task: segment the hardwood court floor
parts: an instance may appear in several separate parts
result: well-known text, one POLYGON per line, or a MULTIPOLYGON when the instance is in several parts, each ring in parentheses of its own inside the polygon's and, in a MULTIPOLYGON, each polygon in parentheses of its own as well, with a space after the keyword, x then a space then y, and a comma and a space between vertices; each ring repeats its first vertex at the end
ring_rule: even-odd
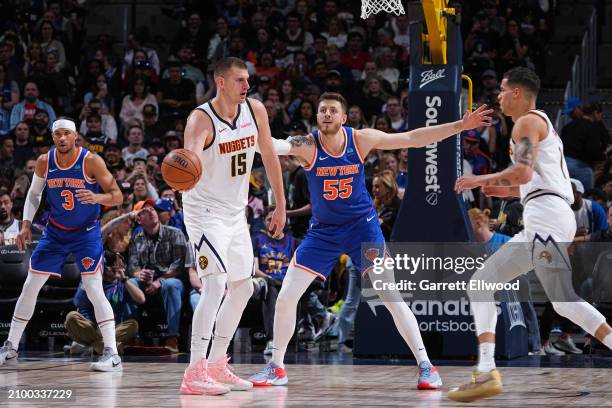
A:
MULTIPOLYGON (((438 366, 445 383, 443 391, 416 391, 415 367, 403 365, 287 365, 290 382, 289 386, 257 388, 248 392, 233 392, 223 396, 180 396, 178 390, 185 365, 169 360, 165 362, 124 362, 124 373, 95 373, 88 370, 89 362, 81 359, 48 358, 44 359, 22 359, 17 366, 4 366, 0 368, 0 406, 29 407, 75 406, 82 407, 229 407, 346 407, 350 406, 369 407, 373 406, 436 407, 463 406, 492 407, 560 406, 567 407, 597 407, 612 406, 612 370, 604 368, 565 368, 509 367, 501 369, 506 391, 500 396, 469 405, 454 403, 446 398, 447 390, 464 382, 468 378, 470 367, 438 366), (76 399, 57 403, 38 401, 19 402, 8 399, 8 389, 21 388, 71 388, 76 394, 76 399)), ((247 376, 260 369, 262 365, 238 364, 233 367, 240 376, 247 376)))

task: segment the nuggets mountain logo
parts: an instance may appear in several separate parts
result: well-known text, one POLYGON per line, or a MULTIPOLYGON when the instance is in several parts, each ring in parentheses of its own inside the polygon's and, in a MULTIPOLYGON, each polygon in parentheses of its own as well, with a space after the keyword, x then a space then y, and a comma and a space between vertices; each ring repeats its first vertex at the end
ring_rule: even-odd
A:
POLYGON ((539 259, 546 259, 547 262, 550 263, 552 262, 552 255, 549 251, 545 250, 539 254, 538 260, 539 259))
POLYGON ((95 260, 89 257, 86 257, 82 259, 81 262, 83 266, 86 270, 90 269, 93 264, 94 264, 95 260))
POLYGON ((198 261, 199 263, 200 268, 203 270, 207 268, 208 264, 208 260, 206 256, 200 256, 198 261))

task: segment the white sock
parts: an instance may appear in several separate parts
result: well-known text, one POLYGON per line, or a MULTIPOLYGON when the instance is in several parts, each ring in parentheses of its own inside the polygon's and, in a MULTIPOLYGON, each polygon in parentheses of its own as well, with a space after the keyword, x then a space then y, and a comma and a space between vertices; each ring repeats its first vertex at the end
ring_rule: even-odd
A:
POLYGON ((485 343, 479 343, 479 359, 477 367, 477 371, 483 373, 490 372, 496 368, 495 363, 494 357, 495 349, 495 343, 485 343))
MULTIPOLYGON (((400 334, 411 350, 418 364, 424 361, 429 362, 427 352, 423 343, 417 320, 409 307, 404 301, 399 291, 389 290, 381 290, 376 292, 392 316, 395 325, 400 334)), ((371 281, 381 280, 384 282, 395 282, 393 269, 385 269, 382 275, 374 274, 371 270, 368 275, 371 281)))
POLYGON ((17 350, 24 330, 28 322, 31 318, 35 309, 37 298, 40 290, 47 280, 49 276, 48 275, 36 274, 30 272, 28 275, 19 298, 16 304, 7 341, 11 342, 14 349, 17 350))
POLYGON ((234 282, 228 282, 228 292, 220 307, 216 320, 215 331, 210 352, 208 359, 211 363, 219 361, 225 357, 230 342, 237 328, 245 308, 253 292, 253 285, 251 277, 234 282))
POLYGON ((315 278, 315 276, 295 267, 292 262, 288 269, 286 276, 283 281, 281 289, 278 295, 275 308, 273 350, 271 361, 280 367, 284 367, 284 357, 287 346, 294 333, 296 320, 297 303, 315 278))
POLYGON ((104 345, 112 350, 113 354, 117 354, 115 331, 115 322, 113 310, 104 292, 102 284, 102 275, 100 274, 82 276, 83 285, 88 297, 94 308, 95 317, 103 339, 104 345))
POLYGON ((612 349, 612 333, 611 333, 604 337, 604 338, 602 341, 602 343, 610 349, 612 349))
POLYGON ((417 365, 424 361, 430 362, 421 335, 417 320, 409 307, 403 302, 383 302, 391 314, 393 318, 396 327, 404 340, 410 348, 417 361, 417 365))
POLYGON ((203 287, 200 298, 193 315, 192 324, 191 350, 190 361, 191 366, 195 365, 200 359, 206 356, 211 338, 214 324, 225 289, 227 277, 225 273, 214 273, 201 278, 203 287))

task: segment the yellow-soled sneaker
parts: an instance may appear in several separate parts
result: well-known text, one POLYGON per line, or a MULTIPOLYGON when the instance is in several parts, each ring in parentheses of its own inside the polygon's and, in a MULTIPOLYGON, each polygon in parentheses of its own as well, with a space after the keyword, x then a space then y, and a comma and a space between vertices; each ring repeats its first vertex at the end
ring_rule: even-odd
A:
POLYGON ((486 398, 500 394, 503 390, 501 376, 498 370, 496 369, 486 373, 473 372, 472 377, 472 381, 459 387, 453 389, 448 392, 448 398, 454 401, 463 402, 470 402, 486 398))

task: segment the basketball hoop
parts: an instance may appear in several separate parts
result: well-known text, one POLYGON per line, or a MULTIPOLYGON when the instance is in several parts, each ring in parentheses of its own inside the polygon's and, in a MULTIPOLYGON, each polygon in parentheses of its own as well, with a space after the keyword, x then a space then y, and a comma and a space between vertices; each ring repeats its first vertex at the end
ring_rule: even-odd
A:
POLYGON ((361 18, 366 19, 370 16, 378 13, 382 11, 389 13, 392 13, 396 15, 405 14, 405 12, 400 0, 362 0, 361 13, 361 18))

